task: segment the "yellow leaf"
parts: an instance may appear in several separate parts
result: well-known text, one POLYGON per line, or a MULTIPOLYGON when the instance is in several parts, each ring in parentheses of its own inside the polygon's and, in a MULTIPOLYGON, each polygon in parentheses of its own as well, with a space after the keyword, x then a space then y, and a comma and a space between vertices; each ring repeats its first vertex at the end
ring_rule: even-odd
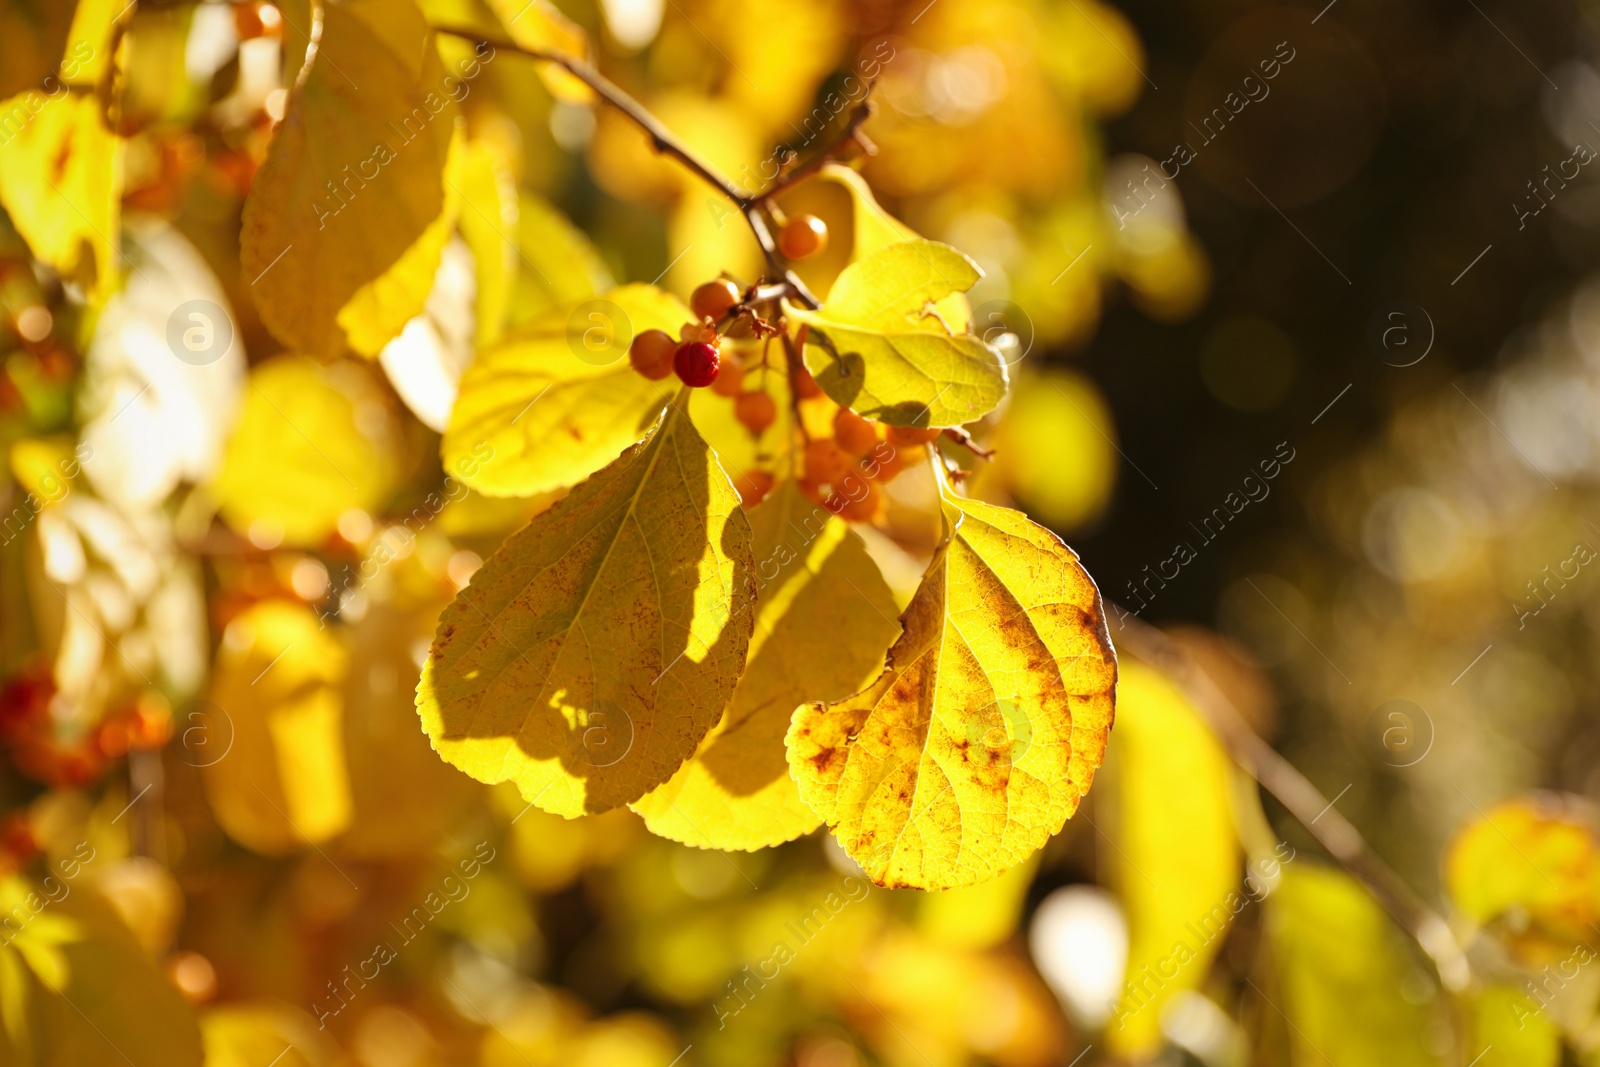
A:
MULTIPOLYGON (((1081 528, 1099 517, 1109 503, 1117 476, 1116 432, 1108 405, 1094 384, 1085 376, 1065 370, 1017 376, 1010 401, 989 442, 996 452, 994 461, 984 465, 978 473, 980 487, 994 486, 1015 497, 1029 514, 1055 529, 1081 528)), ((974 495, 988 499, 983 488, 968 486, 974 495)))
MULTIPOLYGON (((504 24, 515 42, 523 48, 556 52, 581 60, 588 60, 589 46, 583 30, 565 16, 547 0, 487 0, 488 4, 504 24)), ((579 79, 552 63, 541 63, 540 76, 547 89, 558 99, 577 104, 588 104, 597 101, 593 91, 579 79)))
POLYGON ((472 252, 475 266, 477 345, 482 348, 498 341, 505 326, 518 267, 518 248, 514 238, 518 231, 519 211, 514 179, 508 163, 490 141, 476 139, 464 142, 457 156, 453 155, 447 179, 452 194, 460 201, 457 223, 463 238, 472 252))
POLYGON ((886 246, 843 270, 821 308, 813 312, 785 304, 786 314, 815 331, 805 349, 806 364, 823 390, 839 404, 891 425, 930 427, 955 426, 974 421, 993 409, 1005 395, 1008 377, 1002 357, 977 334, 952 332, 966 323, 950 324, 932 304, 971 288, 982 275, 974 263, 949 246, 920 240, 886 246), (815 330, 823 332, 832 349, 817 340, 815 330))
POLYGON ((632 337, 646 329, 663 329, 674 335, 691 314, 678 299, 649 285, 627 285, 597 298, 550 311, 534 324, 479 354, 462 378, 459 394, 441 445, 444 469, 486 496, 527 496, 573 485, 601 469, 642 436, 672 395, 677 380, 650 381, 633 371, 626 355, 632 337))
POLYGON ((30 88, 41 88, 49 92, 57 82, 45 80, 58 72, 66 46, 75 6, 65 0, 15 0, 0 7, 0 100, 30 88))
POLYGON ((858 536, 828 510, 807 500, 792 481, 787 481, 749 513, 757 569, 759 606, 744 673, 719 723, 671 779, 633 804, 653 833, 698 847, 753 850, 778 844, 815 829, 820 820, 801 800, 785 759, 784 736, 795 708, 809 701, 836 700, 856 691, 877 673, 885 651, 898 634, 893 597, 858 536))
POLYGON ((49 98, 31 89, 0 104, 0 119, 5 125, 0 141, 0 203, 36 257, 101 297, 117 285, 123 144, 105 125, 99 99, 91 94, 70 93, 64 88, 49 98), (21 114, 21 125, 12 128, 21 114))
POLYGON ((787 739, 790 766, 805 801, 828 822, 843 846, 878 885, 942 890, 977 883, 1015 866, 1044 844, 1076 809, 1103 757, 1112 721, 1116 667, 1098 592, 1076 557, 1058 538, 1018 513, 953 496, 946 487, 942 506, 949 534, 901 619, 905 631, 889 652, 886 669, 867 690, 833 705, 813 704, 797 709, 787 739))
POLYGON ((1439 1061, 1424 1046, 1430 1020, 1428 1010, 1399 994, 1416 968, 1397 929, 1363 887, 1343 873, 1302 860, 1284 869, 1280 885, 1267 901, 1269 935, 1280 986, 1266 1013, 1288 1019, 1292 1067, 1436 1067, 1439 1061))
POLYGON ((1240 885, 1240 850, 1230 810, 1230 759, 1173 682, 1143 664, 1123 660, 1117 689, 1118 737, 1110 782, 1117 811, 1111 838, 1116 847, 1105 857, 1113 865, 1130 932, 1126 988, 1107 1038, 1109 1047, 1134 1061, 1159 1049, 1164 1040, 1160 1024, 1163 1007, 1176 995, 1200 987, 1234 915, 1250 902, 1240 885), (1174 803, 1174 788, 1181 789, 1182 803, 1174 803))
POLYGON ((279 1001, 233 1002, 207 1012, 201 1020, 207 1067, 257 1067, 267 1063, 273 1067, 330 1067, 343 1061, 336 1044, 309 1014, 279 1001))
POLYGON ((1540 965, 1567 954, 1574 944, 1600 942, 1600 843, 1585 804, 1553 794, 1536 794, 1505 801, 1488 809, 1457 833, 1445 854, 1445 884, 1460 910, 1475 923, 1502 925, 1514 950, 1525 960, 1540 965))
POLYGON ((482 797, 483 788, 441 763, 417 727, 413 697, 416 672, 413 650, 430 637, 443 601, 435 601, 421 610, 403 611, 391 604, 378 604, 348 629, 350 665, 343 682, 343 734, 353 813, 349 830, 337 841, 339 853, 369 859, 388 859, 432 854, 469 804, 482 797))
POLYGON ((127 1067, 129 1063, 165 1067, 202 1067, 200 1030, 188 1004, 108 907, 91 893, 74 892, 48 907, 76 925, 82 934, 58 949, 63 962, 59 992, 42 983, 29 992, 35 1063, 52 1067, 127 1067))
POLYGON ((311 608, 286 601, 267 600, 253 606, 229 623, 216 657, 210 697, 219 751, 203 769, 208 798, 219 822, 232 837, 258 852, 277 853, 327 841, 348 827, 352 809, 345 762, 339 685, 345 674, 347 653, 337 639, 322 627, 311 608))
MULTIPOLYGON (((1504 985, 1489 985, 1470 1000, 1469 1037, 1465 1050, 1469 1057, 1474 1056, 1473 1067, 1557 1067, 1561 1060, 1561 1035, 1555 1019, 1520 989, 1504 985)), ((1586 1015, 1591 1009, 1586 1002, 1582 1009, 1586 1015)), ((1536 986, 1541 995, 1548 995, 1536 986)))
POLYGON ((280 356, 257 366, 251 373, 243 408, 227 443, 214 489, 223 517, 239 531, 299 545, 317 544, 336 528, 339 516, 353 507, 371 511, 385 499, 394 476, 391 419, 366 367, 349 362, 324 365, 306 357, 280 356))
POLYGON ((428 297, 434 286, 444 248, 454 232, 461 198, 458 189, 461 180, 463 137, 452 138, 447 162, 444 205, 438 217, 433 220, 387 271, 358 289, 336 316, 337 325, 344 331, 349 348, 364 356, 375 359, 389 342, 400 334, 408 322, 423 313, 428 297))
POLYGON ((525 193, 520 198, 517 230, 520 252, 514 284, 513 325, 522 325, 534 321, 556 307, 569 307, 613 287, 614 283, 608 270, 586 235, 549 202, 533 194, 525 193))
POLYGON ((72 21, 68 47, 61 69, 63 80, 76 86, 89 87, 98 85, 111 70, 113 57, 111 46, 114 26, 130 12, 125 0, 78 0, 72 21))
MULTIPOLYGON (((865 179, 856 171, 841 164, 826 164, 814 178, 802 182, 779 198, 786 214, 813 213, 823 219, 830 229, 828 244, 821 253, 791 266, 816 294, 828 293, 841 272, 848 266, 893 244, 921 239, 915 231, 891 215, 877 201, 865 179)), ((936 310, 953 328, 969 322, 972 311, 964 294, 954 293, 935 302, 936 310)))
POLYGON ((418 686, 417 701, 425 730, 445 760, 484 782, 514 781, 530 803, 567 817, 614 808, 632 801, 673 775, 716 721, 742 672, 753 623, 754 574, 750 528, 731 484, 677 402, 672 404, 646 438, 506 541, 444 612, 418 686))
MULTIPOLYGON (((431 32, 411 0, 354 0, 324 5, 321 41, 296 87, 245 205, 241 241, 244 272, 268 326, 290 346, 317 355, 338 355, 347 345, 340 311, 367 286, 395 267, 445 211, 443 175, 457 109, 445 84, 446 72, 429 38, 431 32)), ((430 284, 437 256, 425 272, 430 284)), ((422 311, 420 298, 407 318, 422 311)))

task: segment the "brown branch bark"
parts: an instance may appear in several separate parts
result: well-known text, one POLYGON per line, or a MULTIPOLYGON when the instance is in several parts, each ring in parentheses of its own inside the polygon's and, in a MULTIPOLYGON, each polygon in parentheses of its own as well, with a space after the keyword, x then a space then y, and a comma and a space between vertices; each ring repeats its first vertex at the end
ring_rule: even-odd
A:
MULTIPOLYGON (((757 195, 746 192, 702 159, 640 103, 587 62, 554 50, 522 47, 515 42, 468 27, 435 26, 434 31, 558 65, 587 85, 606 103, 620 111, 648 135, 656 151, 671 157, 717 190, 737 207, 756 239, 772 272, 787 285, 796 302, 814 310, 819 301, 790 269, 779 252, 769 222, 769 197, 791 185, 794 175, 757 195)), ((846 131, 846 138, 855 138, 859 125, 853 118, 846 131)))
POLYGON ((1171 677, 1180 686, 1235 761, 1286 808, 1351 875, 1361 882, 1432 960, 1446 989, 1461 990, 1470 980, 1469 960, 1443 917, 1430 907, 1372 850, 1358 831, 1293 764, 1283 757, 1254 732, 1227 695, 1177 642, 1135 616, 1109 605, 1122 618, 1115 644, 1171 677))

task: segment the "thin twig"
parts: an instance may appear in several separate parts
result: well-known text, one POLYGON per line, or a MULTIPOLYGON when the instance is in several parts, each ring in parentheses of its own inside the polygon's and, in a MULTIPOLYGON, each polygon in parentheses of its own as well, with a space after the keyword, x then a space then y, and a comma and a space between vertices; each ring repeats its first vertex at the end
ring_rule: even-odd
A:
POLYGON ((701 159, 635 99, 585 61, 553 49, 527 48, 507 39, 497 37, 469 27, 435 26, 436 32, 553 63, 563 68, 585 84, 610 105, 616 108, 647 133, 657 151, 672 156, 688 169, 716 188, 742 210, 752 203, 751 196, 701 159))
POLYGON ((1444 918, 1421 899, 1367 844, 1361 834, 1294 765, 1268 745, 1248 724, 1232 701, 1180 644, 1130 613, 1109 605, 1122 621, 1116 643, 1175 680, 1236 762, 1285 807, 1351 875, 1361 882, 1432 960, 1444 985, 1453 991, 1465 988, 1471 976, 1468 960, 1444 918))
POLYGON ((867 94, 855 108, 840 135, 833 143, 819 150, 802 164, 786 173, 780 175, 760 195, 760 200, 768 200, 781 194, 838 157, 839 152, 851 142, 861 139, 861 127, 875 112, 875 104, 870 95, 875 83, 868 82, 867 94))
MULTIPOLYGON (((716 189, 736 206, 750 227, 773 273, 785 283, 797 303, 813 310, 820 303, 803 282, 791 271, 778 250, 768 219, 768 199, 777 189, 787 187, 787 181, 757 195, 746 192, 702 159, 634 98, 585 61, 555 50, 523 47, 512 41, 471 28, 443 25, 435 27, 436 32, 558 65, 588 86, 604 101, 621 112, 647 134, 656 150, 673 158, 716 189)), ((848 136, 855 136, 853 124, 847 131, 848 136)))

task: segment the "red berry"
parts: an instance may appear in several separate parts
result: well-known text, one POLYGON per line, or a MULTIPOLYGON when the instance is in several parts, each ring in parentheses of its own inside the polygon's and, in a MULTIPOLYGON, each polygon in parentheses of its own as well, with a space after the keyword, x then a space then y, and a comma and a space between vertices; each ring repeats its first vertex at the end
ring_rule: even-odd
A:
POLYGON ((687 342, 679 346, 674 356, 674 369, 681 380, 690 387, 702 387, 710 385, 717 378, 720 365, 720 357, 716 348, 706 342, 687 342))

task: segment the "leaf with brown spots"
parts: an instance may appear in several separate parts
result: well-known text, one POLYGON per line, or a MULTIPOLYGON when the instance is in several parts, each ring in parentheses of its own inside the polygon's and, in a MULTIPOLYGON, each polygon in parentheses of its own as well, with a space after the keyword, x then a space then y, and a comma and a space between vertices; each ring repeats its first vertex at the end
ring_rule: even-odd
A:
POLYGON ((889 651, 886 669, 870 687, 839 703, 805 705, 796 711, 787 738, 790 767, 802 795, 876 884, 892 887, 947 889, 985 881, 1020 863, 1062 827, 1085 793, 1102 759, 1113 716, 1116 667, 1098 591, 1071 551, 1057 537, 1014 511, 956 497, 946 487, 942 499, 948 535, 901 620, 905 632, 889 651))
POLYGON ((442 758, 483 782, 514 781, 528 802, 568 818, 630 803, 671 776, 717 721, 743 669, 754 620, 755 579, 750 527, 733 486, 689 420, 682 399, 668 407, 648 436, 505 542, 443 614, 416 693, 423 726, 442 758))

